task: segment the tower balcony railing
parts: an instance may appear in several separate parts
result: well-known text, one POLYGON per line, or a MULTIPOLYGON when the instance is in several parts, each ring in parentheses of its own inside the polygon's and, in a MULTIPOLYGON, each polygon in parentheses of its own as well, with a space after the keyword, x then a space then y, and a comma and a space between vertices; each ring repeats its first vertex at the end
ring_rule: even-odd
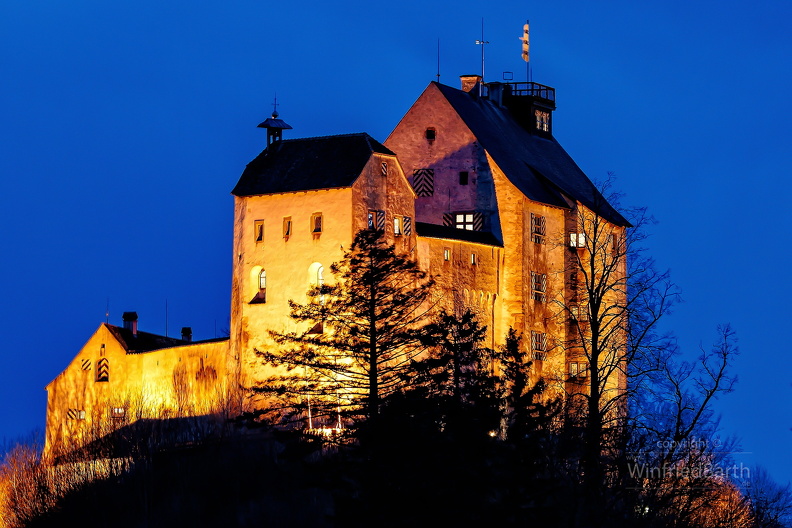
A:
MULTIPOLYGON (((499 82, 500 85, 507 87, 505 93, 512 96, 528 96, 540 98, 550 101, 554 103, 556 99, 555 94, 555 88, 554 88, 534 82, 499 82)), ((490 84, 494 83, 486 83, 490 84)))

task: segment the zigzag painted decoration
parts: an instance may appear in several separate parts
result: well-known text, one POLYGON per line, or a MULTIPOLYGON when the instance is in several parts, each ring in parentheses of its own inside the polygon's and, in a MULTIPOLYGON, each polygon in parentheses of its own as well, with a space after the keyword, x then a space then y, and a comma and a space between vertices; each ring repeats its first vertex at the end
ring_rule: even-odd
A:
POLYGON ((413 187, 418 197, 423 197, 432 196, 434 192, 434 169, 415 169, 413 176, 413 187))
POLYGON ((99 382, 105 381, 109 381, 109 363, 107 358, 103 358, 98 361, 97 366, 97 374, 96 381, 99 382))

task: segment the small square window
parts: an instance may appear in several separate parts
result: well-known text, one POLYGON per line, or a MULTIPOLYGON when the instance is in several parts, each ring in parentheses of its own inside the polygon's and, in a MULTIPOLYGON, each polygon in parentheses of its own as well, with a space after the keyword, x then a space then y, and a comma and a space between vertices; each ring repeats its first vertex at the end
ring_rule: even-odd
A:
POLYGON ((125 417, 126 411, 127 410, 123 407, 112 407, 111 412, 111 414, 112 418, 116 419, 120 419, 125 417))
POLYGON ((451 249, 449 248, 444 248, 443 253, 444 261, 448 262, 449 261, 451 260, 451 249))
POLYGON ((585 233, 570 233, 570 247, 575 248, 584 248, 586 243, 585 233))
POLYGON ((436 129, 431 127, 426 129, 425 133, 426 139, 430 141, 434 141, 436 138, 436 129))
POLYGON ((317 234, 321 233, 323 230, 323 218, 321 213, 313 213, 311 220, 311 225, 312 233, 317 234))
POLYGON ((255 243, 259 243, 263 242, 264 238, 264 220, 258 220, 254 222, 254 233, 255 243))
POLYGON ((586 362, 569 362, 569 373, 570 377, 575 378, 582 378, 587 377, 587 372, 588 370, 586 362))
POLYGON ((459 184, 462 185, 468 185, 469 179, 469 175, 468 171, 463 171, 459 172, 459 184))
POLYGON ((291 217, 284 217, 283 220, 283 237, 287 239, 291 236, 292 228, 292 222, 291 217))

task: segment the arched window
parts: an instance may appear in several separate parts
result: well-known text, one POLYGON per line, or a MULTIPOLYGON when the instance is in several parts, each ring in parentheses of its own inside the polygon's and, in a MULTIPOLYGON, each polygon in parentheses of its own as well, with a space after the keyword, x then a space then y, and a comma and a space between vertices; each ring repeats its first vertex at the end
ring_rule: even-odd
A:
POLYGON ((257 266, 252 269, 250 274, 251 286, 250 284, 252 299, 248 302, 251 304, 257 304, 266 303, 266 296, 267 278, 265 270, 257 266))

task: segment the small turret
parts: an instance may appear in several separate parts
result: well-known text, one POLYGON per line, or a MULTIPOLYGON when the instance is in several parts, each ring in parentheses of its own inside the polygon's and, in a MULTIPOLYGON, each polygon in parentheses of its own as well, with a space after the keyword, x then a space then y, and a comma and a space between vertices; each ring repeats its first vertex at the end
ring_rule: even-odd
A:
MULTIPOLYGON (((271 145, 274 142, 282 140, 282 131, 285 129, 292 129, 292 127, 279 118, 278 120, 279 115, 276 109, 274 109, 270 117, 258 125, 258 127, 267 129, 267 146, 271 145)), ((277 102, 275 102, 273 106, 277 107, 277 102)))

